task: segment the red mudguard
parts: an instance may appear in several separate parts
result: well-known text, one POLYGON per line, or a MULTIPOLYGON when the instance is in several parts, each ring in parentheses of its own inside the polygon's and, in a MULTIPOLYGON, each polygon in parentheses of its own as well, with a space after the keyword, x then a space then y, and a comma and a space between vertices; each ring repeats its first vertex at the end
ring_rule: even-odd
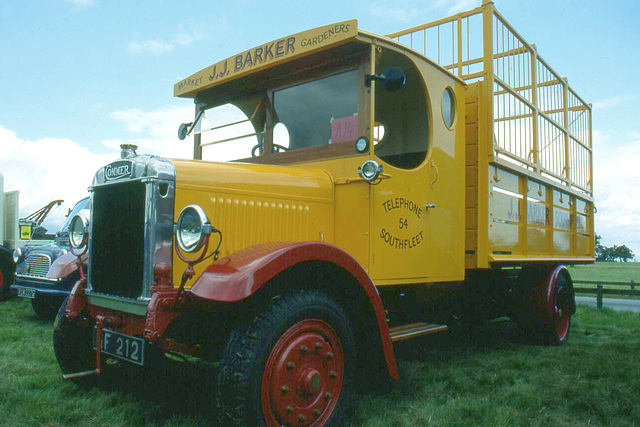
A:
POLYGON ((368 274, 356 260, 344 251, 332 245, 319 242, 304 242, 300 243, 269 243, 257 245, 235 253, 210 265, 200 277, 196 280, 191 289, 192 294, 204 299, 222 302, 236 302, 251 296, 266 283, 288 268, 307 261, 325 261, 337 265, 351 274, 365 291, 375 312, 380 332, 384 354, 389 374, 393 379, 398 379, 398 373, 383 305, 377 290, 368 274))

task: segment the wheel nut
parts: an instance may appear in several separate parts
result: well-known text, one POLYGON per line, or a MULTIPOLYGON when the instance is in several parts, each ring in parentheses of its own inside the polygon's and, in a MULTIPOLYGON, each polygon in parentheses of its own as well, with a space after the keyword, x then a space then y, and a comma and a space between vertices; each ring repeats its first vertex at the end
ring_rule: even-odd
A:
POLYGON ((287 385, 283 385, 281 388, 282 393, 287 393, 289 391, 289 387, 287 385))
POLYGON ((306 345, 302 345, 300 348, 300 350, 302 353, 306 353, 308 351, 308 347, 306 345))
POLYGON ((328 359, 332 359, 334 355, 332 352, 327 352, 326 354, 326 358, 328 359))
POLYGON ((337 376, 337 372, 335 371, 330 371, 330 375, 329 373, 330 378, 336 378, 337 376))
POLYGON ((298 420, 301 424, 302 423, 306 421, 306 417, 302 414, 298 416, 298 420))
POLYGON ((315 344, 315 348, 318 350, 320 350, 323 346, 324 345, 320 342, 316 342, 315 344))
POLYGON ((318 418, 320 415, 320 410, 316 409, 315 410, 314 408, 313 413, 314 418, 318 418))
POLYGON ((332 397, 331 393, 327 393, 329 392, 325 393, 325 398, 326 400, 330 400, 332 397))
POLYGON ((295 367, 295 363, 293 362, 288 362, 287 365, 287 369, 290 370, 294 369, 295 367))
POLYGON ((286 406, 285 410, 287 414, 291 414, 293 411, 293 407, 291 406, 286 406))

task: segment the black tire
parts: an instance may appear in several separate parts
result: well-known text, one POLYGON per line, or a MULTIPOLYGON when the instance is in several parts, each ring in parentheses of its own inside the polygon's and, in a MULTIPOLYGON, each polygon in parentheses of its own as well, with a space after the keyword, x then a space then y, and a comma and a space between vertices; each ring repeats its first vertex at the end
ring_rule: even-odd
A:
POLYGON ((342 415, 354 388, 356 353, 353 334, 347 316, 338 304, 323 293, 316 291, 303 291, 278 298, 264 313, 255 317, 252 323, 231 333, 220 362, 217 386, 217 400, 223 415, 237 425, 255 426, 274 425, 342 425, 342 415))
POLYGON ((12 270, 9 265, 0 260, 0 301, 3 301, 7 299, 11 296, 10 289, 11 278, 12 270))
MULTIPOLYGON (((56 358, 61 369, 64 374, 70 374, 95 369, 95 352, 92 347, 93 345, 91 328, 86 328, 70 320, 65 317, 65 311, 68 300, 68 296, 59 307, 54 323, 53 332, 53 345, 56 358)), ((90 387, 96 384, 96 376, 88 376, 72 380, 77 384, 83 387, 90 387)))
POLYGON ((60 298, 53 297, 46 295, 39 295, 37 293, 35 298, 31 300, 32 307, 37 316, 38 317, 44 320, 51 320, 55 319, 60 307, 61 303, 60 298))

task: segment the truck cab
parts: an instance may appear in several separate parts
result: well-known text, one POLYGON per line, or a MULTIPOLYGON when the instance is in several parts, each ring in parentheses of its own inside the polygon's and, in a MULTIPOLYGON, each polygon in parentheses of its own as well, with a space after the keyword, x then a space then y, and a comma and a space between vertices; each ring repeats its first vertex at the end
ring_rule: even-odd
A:
MULTIPOLYGON (((177 84, 174 91, 177 96, 193 97, 196 105, 196 121, 190 127, 195 137, 194 157, 212 161, 229 160, 235 163, 287 166, 308 170, 322 170, 329 178, 330 192, 326 198, 331 206, 312 220, 312 230, 305 226, 269 230, 275 239, 312 239, 334 244, 353 255, 379 285, 431 281, 454 281, 464 279, 464 163, 464 125, 458 126, 456 106, 464 104, 465 83, 434 63, 399 44, 358 31, 356 21, 348 21, 304 34, 294 35, 274 42, 276 54, 269 69, 240 80, 237 75, 262 65, 264 47, 255 48, 200 72, 177 84), (295 60, 310 45, 316 50, 295 60), (232 92, 233 99, 221 95, 232 92)), ((248 232, 240 241, 234 237, 232 251, 258 242, 261 238, 248 232)), ((314 196, 310 188, 306 195, 314 196)))

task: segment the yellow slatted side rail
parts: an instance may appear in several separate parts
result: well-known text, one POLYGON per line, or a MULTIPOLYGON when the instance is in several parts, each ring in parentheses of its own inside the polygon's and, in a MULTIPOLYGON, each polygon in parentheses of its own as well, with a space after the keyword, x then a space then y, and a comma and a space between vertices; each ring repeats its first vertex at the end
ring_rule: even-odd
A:
POLYGON ((488 144, 492 147, 489 160, 502 159, 567 187, 588 197, 593 197, 592 163, 591 107, 568 84, 567 79, 560 76, 538 53, 535 45, 529 44, 497 11, 491 1, 484 0, 482 7, 392 34, 388 36, 424 54, 455 75, 470 83, 481 80, 493 91, 489 98, 479 101, 487 106, 487 117, 479 118, 489 124, 488 144))

